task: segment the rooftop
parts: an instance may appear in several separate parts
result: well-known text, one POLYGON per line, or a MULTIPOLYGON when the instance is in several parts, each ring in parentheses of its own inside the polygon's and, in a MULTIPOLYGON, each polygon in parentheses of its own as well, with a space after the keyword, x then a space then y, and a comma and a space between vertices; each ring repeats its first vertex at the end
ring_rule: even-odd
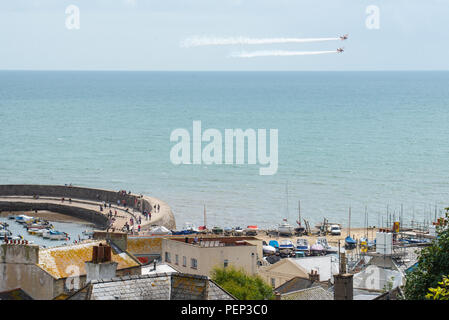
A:
POLYGON ((334 300, 333 293, 324 289, 320 286, 315 286, 317 287, 313 287, 283 294, 281 296, 281 300, 334 300))
POLYGON ((211 237, 197 238, 197 242, 195 242, 195 238, 184 237, 186 238, 172 238, 171 240, 182 242, 187 244, 194 245, 201 247, 214 247, 237 246, 250 246, 254 245, 245 240, 255 240, 255 237, 211 237))
MULTIPOLYGON (((86 275, 85 262, 92 261, 93 248, 101 243, 106 245, 106 241, 92 241, 86 243, 41 249, 39 251, 39 261, 37 265, 56 279, 66 278, 74 274, 72 273, 78 271, 80 275, 86 275)), ((112 261, 118 263, 117 270, 141 266, 138 262, 131 257, 128 253, 124 252, 119 253, 113 251, 111 257, 112 261)))
POLYGON ((178 273, 158 273, 136 276, 118 277, 106 280, 96 280, 91 282, 85 287, 68 298, 70 300, 234 300, 235 298, 221 288, 214 282, 207 277, 202 276, 178 273))

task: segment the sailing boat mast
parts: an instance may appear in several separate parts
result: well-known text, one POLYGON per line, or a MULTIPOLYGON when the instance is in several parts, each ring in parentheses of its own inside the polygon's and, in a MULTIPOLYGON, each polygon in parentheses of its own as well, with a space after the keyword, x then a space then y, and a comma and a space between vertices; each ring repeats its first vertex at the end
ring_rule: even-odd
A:
POLYGON ((349 207, 349 214, 348 229, 348 236, 350 236, 350 231, 351 217, 351 207, 349 207))
POLYGON ((207 224, 206 213, 206 207, 204 203, 204 214, 203 212, 204 218, 204 227, 207 228, 207 224))
POLYGON ((289 212, 288 197, 288 181, 287 179, 286 186, 286 194, 287 200, 286 198, 287 202, 287 221, 289 217, 289 212))
POLYGON ((301 219, 300 204, 300 200, 298 200, 298 213, 299 215, 297 223, 298 223, 299 227, 301 227, 301 219))

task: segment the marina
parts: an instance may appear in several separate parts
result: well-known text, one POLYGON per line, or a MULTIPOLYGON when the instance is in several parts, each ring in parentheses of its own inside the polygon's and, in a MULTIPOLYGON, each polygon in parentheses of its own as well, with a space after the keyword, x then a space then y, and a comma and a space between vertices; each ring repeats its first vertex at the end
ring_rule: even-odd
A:
POLYGON ((30 225, 29 230, 23 221, 23 217, 18 219, 18 222, 14 218, 19 215, 12 214, 8 216, 0 216, 0 224, 7 224, 6 228, 0 229, 0 242, 5 243, 5 233, 8 239, 14 241, 25 240, 29 243, 33 243, 45 247, 59 246, 66 244, 72 244, 77 241, 88 239, 92 234, 93 227, 90 223, 68 222, 64 222, 48 221, 52 228, 47 230, 44 226, 30 225))

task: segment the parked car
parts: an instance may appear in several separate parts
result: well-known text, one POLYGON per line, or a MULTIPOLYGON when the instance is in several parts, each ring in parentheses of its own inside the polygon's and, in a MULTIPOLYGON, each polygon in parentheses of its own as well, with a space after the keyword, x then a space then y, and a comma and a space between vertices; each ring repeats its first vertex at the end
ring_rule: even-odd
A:
POLYGON ((338 225, 332 225, 331 228, 330 233, 331 231, 331 235, 341 235, 341 227, 338 225))

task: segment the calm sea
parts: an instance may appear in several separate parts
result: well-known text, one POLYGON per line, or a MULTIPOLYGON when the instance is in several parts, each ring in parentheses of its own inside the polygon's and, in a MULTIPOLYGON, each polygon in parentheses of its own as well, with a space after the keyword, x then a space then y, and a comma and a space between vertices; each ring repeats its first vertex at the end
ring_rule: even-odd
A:
POLYGON ((386 217, 387 210, 397 218, 403 203, 403 221, 431 219, 449 205, 449 72, 151 72, 24 72, 2 71, 0 75, 0 184, 67 184, 113 189, 124 189, 161 198, 172 207, 179 228, 187 221, 199 225, 203 223, 203 205, 206 204, 208 225, 233 226, 255 224, 268 227, 286 218, 293 224, 297 217, 300 199, 302 217, 317 223, 325 217, 332 221, 347 224, 348 208, 352 208, 351 226, 363 226, 366 206, 370 225, 379 225, 386 217), (191 133, 193 120, 201 120, 203 129, 264 128, 279 129, 279 168, 277 174, 270 176, 259 176, 259 165, 173 165, 170 161, 170 133, 177 128, 187 128, 191 133))

